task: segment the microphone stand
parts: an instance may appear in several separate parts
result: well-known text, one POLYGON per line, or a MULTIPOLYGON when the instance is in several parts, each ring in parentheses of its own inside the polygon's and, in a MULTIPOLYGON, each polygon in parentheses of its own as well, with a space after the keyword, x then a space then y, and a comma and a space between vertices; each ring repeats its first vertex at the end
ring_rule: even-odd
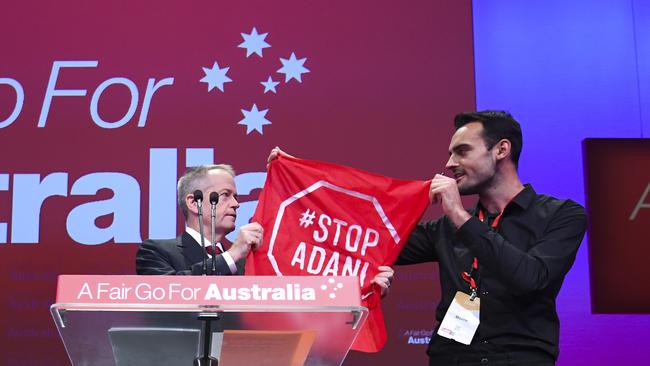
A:
MULTIPOLYGON (((202 323, 203 345, 203 354, 195 359, 193 365, 196 366, 218 366, 218 359, 211 357, 212 329, 212 323, 217 321, 220 319, 220 315, 215 312, 204 312, 199 315, 198 318, 202 323)), ((218 200, 218 194, 215 192, 211 192, 210 196, 211 210, 211 244, 213 252, 212 259, 212 274, 216 274, 216 245, 214 239, 215 239, 216 217, 216 207, 218 200)), ((200 228, 201 240, 204 240, 203 236, 202 213, 199 214, 201 223, 200 228)), ((207 267, 205 259, 208 255, 204 255, 204 260, 203 264, 204 268, 204 276, 207 271, 207 267)), ((200 208, 198 212, 202 212, 200 208)))
POLYGON ((216 208, 218 201, 218 196, 217 192, 211 192, 209 197, 211 205, 211 243, 213 255, 212 256, 212 272, 215 273, 216 271, 216 245, 215 241, 216 219, 216 208))
POLYGON ((207 255, 204 243, 205 238, 204 237, 203 220, 202 205, 203 195, 200 190, 194 190, 194 200, 197 206, 198 212, 199 227, 201 243, 200 244, 203 249, 204 253, 203 260, 203 276, 207 275, 207 264, 206 259, 207 255))

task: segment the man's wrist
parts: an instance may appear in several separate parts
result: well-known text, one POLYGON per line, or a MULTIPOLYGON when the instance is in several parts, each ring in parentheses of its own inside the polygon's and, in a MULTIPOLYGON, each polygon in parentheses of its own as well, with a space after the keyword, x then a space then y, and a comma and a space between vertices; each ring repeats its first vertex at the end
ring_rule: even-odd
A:
POLYGON ((227 251, 223 253, 222 252, 222 256, 226 262, 232 274, 236 274, 237 270, 236 261, 228 251, 227 251))
POLYGON ((471 218, 471 216, 464 208, 460 208, 462 209, 455 210, 453 214, 447 216, 449 217, 449 218, 456 227, 457 228, 459 228, 471 218))
POLYGON ((231 258, 236 262, 240 260, 242 256, 239 250, 236 250, 234 244, 233 247, 232 247, 227 251, 224 253, 228 253, 231 258))

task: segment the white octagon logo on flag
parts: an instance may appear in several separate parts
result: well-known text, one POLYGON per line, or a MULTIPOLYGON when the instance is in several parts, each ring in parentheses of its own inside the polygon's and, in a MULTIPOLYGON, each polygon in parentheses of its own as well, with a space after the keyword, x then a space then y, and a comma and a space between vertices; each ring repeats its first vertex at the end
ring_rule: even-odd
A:
MULTIPOLYGON (((280 204, 274 224, 267 255, 276 275, 283 276, 283 271, 276 258, 279 249, 276 245, 281 225, 287 209, 290 205, 322 188, 326 189, 358 199, 370 205, 370 210, 376 211, 380 221, 397 246, 400 242, 399 235, 375 197, 340 187, 323 180, 319 181, 285 200, 280 204)), ((343 262, 337 251, 333 251, 333 255, 325 266, 325 250, 317 244, 313 245, 314 250, 319 250, 323 253, 318 264, 314 264, 313 251, 308 266, 305 257, 305 243, 301 242, 295 254, 291 264, 303 270, 305 266, 312 269, 306 271, 311 274, 334 275, 356 275, 360 277, 362 285, 368 267, 366 262, 357 258, 355 267, 351 257, 345 257, 345 263, 342 270, 339 270, 339 261, 343 262), (360 275, 359 265, 362 261, 364 265, 360 275)), ((346 222, 333 218, 323 213, 319 219, 319 224, 324 228, 323 222, 331 225, 333 220, 338 226, 334 237, 333 246, 337 246, 342 223, 347 229, 345 244, 346 252, 355 253, 361 257, 365 256, 367 251, 377 245, 379 241, 379 231, 371 228, 363 228, 359 225, 350 225, 346 222)), ((300 225, 306 228, 314 223, 316 211, 307 209, 298 220, 300 225)), ((324 243, 328 237, 327 231, 320 233, 314 230, 313 239, 318 243, 324 243)))

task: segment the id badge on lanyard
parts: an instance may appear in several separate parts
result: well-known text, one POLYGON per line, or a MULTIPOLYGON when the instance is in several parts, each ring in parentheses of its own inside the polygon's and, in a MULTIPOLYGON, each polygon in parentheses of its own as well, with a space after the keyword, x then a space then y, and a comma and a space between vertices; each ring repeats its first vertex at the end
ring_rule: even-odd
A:
MULTIPOLYGON (((474 337, 480 323, 480 299, 478 296, 478 288, 476 279, 478 272, 478 258, 474 257, 470 271, 461 273, 463 280, 469 284, 470 290, 470 294, 458 291, 448 309, 439 327, 437 334, 443 337, 454 340, 463 344, 469 345, 474 337)), ((494 230, 498 226, 502 213, 495 218, 491 226, 494 230)), ((479 210, 479 220, 484 221, 484 214, 482 210, 479 210)))

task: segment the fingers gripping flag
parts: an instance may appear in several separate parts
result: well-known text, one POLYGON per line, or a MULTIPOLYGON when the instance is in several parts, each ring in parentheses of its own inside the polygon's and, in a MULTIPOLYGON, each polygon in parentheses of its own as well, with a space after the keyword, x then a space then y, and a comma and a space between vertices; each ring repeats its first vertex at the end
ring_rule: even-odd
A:
POLYGON ((363 305, 370 309, 370 314, 355 342, 353 349, 368 352, 375 352, 382 349, 387 339, 379 300, 380 289, 371 283, 380 265, 392 265, 403 247, 411 231, 422 215, 428 204, 429 181, 410 181, 393 179, 351 168, 320 162, 281 156, 270 164, 267 177, 253 220, 259 222, 264 228, 263 246, 250 254, 247 260, 245 274, 250 275, 296 275, 355 276, 359 278, 363 305))

